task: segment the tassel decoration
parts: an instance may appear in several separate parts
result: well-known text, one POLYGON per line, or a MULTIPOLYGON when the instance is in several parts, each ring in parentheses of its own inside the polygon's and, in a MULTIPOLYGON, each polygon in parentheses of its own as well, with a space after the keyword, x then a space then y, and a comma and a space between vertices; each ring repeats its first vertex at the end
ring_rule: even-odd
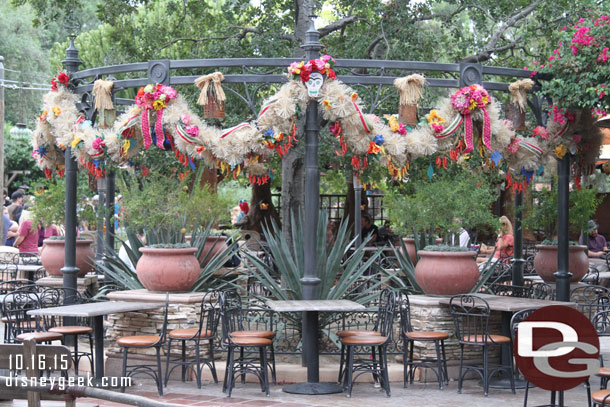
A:
POLYGON ((112 127, 116 118, 116 111, 113 104, 111 96, 112 96, 112 90, 114 83, 113 81, 105 80, 95 80, 92 93, 95 97, 95 108, 98 112, 98 126, 101 128, 108 128, 112 127))

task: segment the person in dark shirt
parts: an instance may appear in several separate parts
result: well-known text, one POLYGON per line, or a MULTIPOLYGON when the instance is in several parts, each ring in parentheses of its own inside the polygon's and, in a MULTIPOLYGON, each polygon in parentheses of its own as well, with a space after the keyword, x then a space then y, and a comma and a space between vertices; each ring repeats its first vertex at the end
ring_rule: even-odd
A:
POLYGON ((377 241, 379 236, 378 228, 372 221, 372 217, 367 213, 362 214, 361 223, 362 227, 361 231, 361 235, 362 239, 364 239, 369 236, 371 236, 371 238, 367 244, 372 245, 377 241))
MULTIPOLYGON (((588 249, 588 257, 598 258, 603 257, 608 250, 607 244, 606 240, 604 236, 598 233, 598 226, 595 221, 591 220, 588 223, 588 233, 589 237, 587 245, 588 249)), ((584 244, 584 236, 581 234, 579 241, 580 245, 584 244)))

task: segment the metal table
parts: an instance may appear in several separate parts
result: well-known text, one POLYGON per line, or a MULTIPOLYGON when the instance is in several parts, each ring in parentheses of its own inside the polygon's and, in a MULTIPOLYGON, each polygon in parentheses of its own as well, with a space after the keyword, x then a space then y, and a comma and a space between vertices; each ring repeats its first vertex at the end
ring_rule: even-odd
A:
MULTIPOLYGON (((502 325, 502 335, 511 338, 511 329, 510 324, 513 313, 527 309, 538 309, 546 306, 557 305, 576 307, 576 303, 568 302, 546 300, 493 295, 487 294, 475 294, 487 301, 491 311, 501 311, 502 325)), ((511 343, 502 344, 501 351, 501 362, 504 366, 510 364, 513 356, 511 347, 511 343)), ((510 381, 507 377, 490 380, 490 387, 497 388, 510 389, 510 381)), ((439 299, 440 304, 449 304, 451 297, 439 299)), ((515 382, 516 388, 525 388, 525 382, 515 382)))
POLYGON ((319 382, 319 363, 318 324, 318 312, 341 312, 362 311, 366 309, 363 305, 350 300, 301 300, 283 301, 267 300, 266 303, 269 308, 276 312, 304 312, 303 318, 309 317, 313 324, 312 328, 302 333, 303 350, 305 362, 307 366, 307 373, 308 381, 304 383, 298 383, 287 386, 283 388, 284 392, 296 394, 306 394, 310 395, 339 393, 343 391, 342 387, 335 383, 324 383, 319 382))
POLYGON ((60 317, 93 317, 94 322, 95 360, 95 380, 101 380, 104 375, 104 347, 103 324, 103 316, 111 314, 159 308, 165 307, 163 303, 138 302, 99 302, 95 303, 79 304, 64 306, 39 309, 28 311, 28 315, 41 316, 50 315, 60 317))

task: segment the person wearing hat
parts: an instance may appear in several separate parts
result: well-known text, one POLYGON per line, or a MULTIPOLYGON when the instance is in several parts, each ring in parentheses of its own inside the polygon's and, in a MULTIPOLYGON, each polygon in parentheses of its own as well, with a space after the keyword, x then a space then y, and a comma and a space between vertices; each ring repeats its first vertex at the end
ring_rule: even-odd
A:
MULTIPOLYGON (((589 220, 587 229, 588 235, 588 256, 591 257, 598 258, 603 257, 608 250, 607 244, 606 240, 604 236, 598 233, 598 226, 594 220, 589 220)), ((584 244, 584 237, 581 233, 581 236, 579 240, 579 244, 584 244)))

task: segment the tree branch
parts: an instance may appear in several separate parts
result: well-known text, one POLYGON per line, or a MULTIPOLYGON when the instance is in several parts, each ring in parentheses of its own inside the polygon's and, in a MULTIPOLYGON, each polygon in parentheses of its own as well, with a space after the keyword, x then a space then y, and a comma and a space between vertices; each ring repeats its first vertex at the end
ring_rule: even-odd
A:
POLYGON ((351 15, 331 23, 322 28, 318 29, 321 38, 335 31, 340 30, 353 23, 359 20, 359 17, 355 15, 351 15))

